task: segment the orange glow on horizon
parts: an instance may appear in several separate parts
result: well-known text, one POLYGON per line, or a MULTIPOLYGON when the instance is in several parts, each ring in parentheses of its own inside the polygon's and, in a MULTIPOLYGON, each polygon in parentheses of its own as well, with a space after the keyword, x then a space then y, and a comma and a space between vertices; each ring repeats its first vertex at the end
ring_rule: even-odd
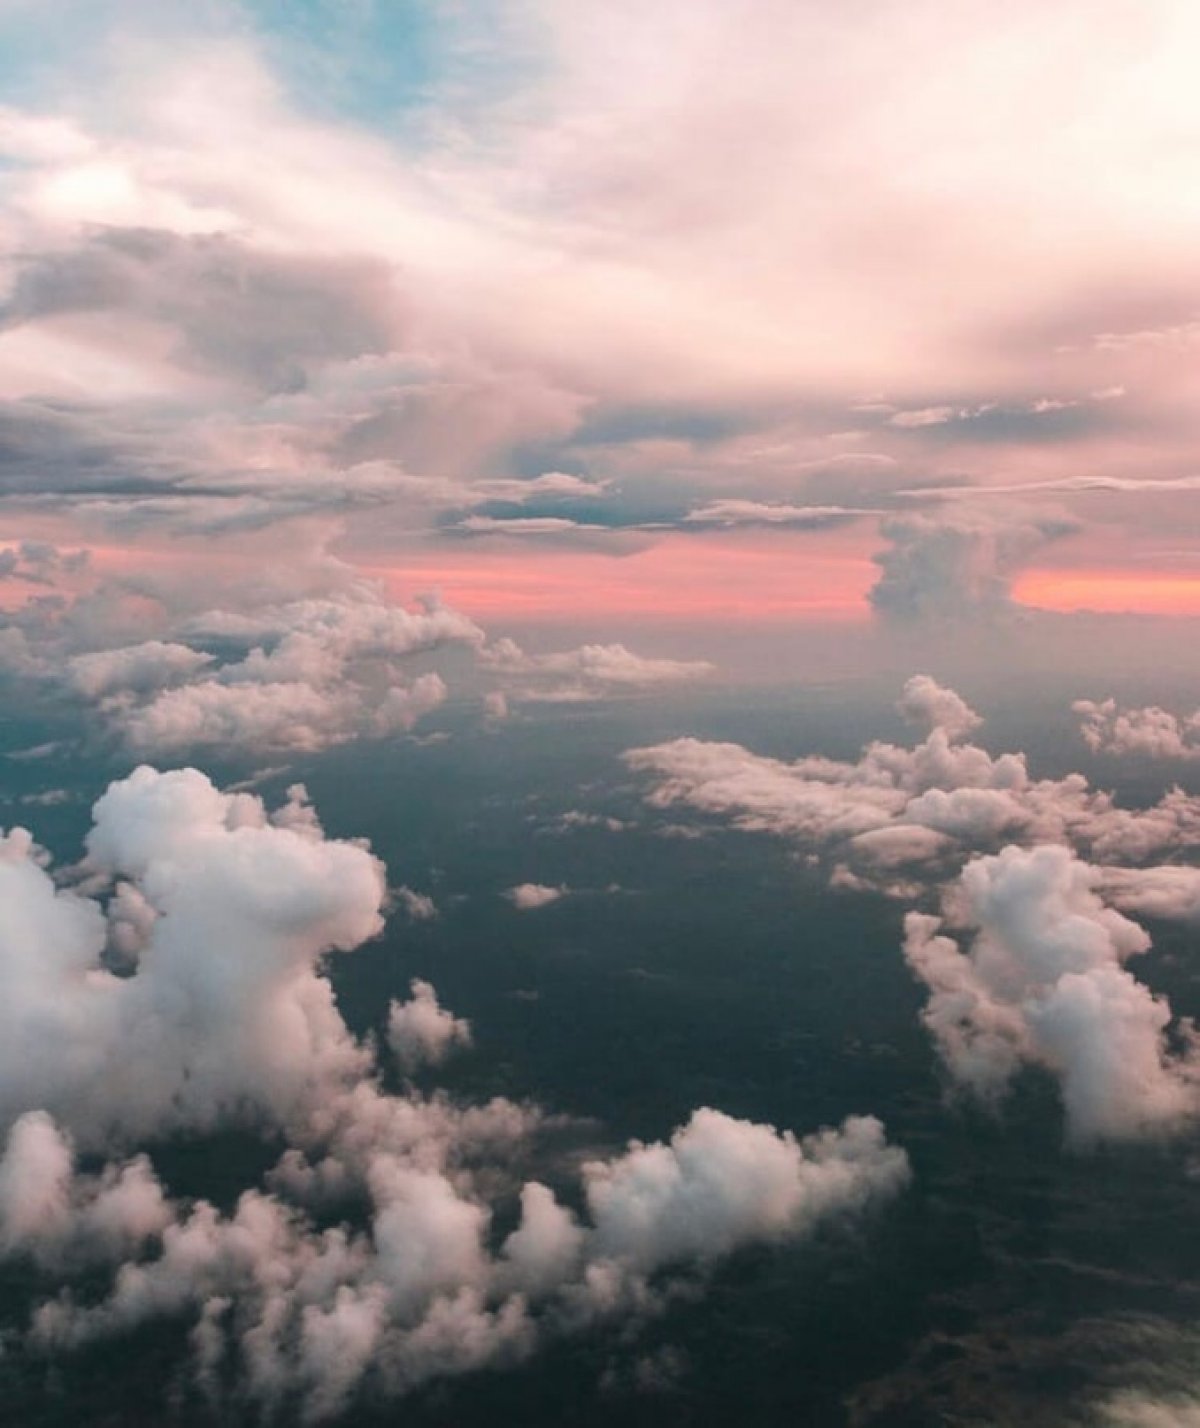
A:
MULTIPOLYGON (((879 573, 871 536, 860 530, 823 531, 819 540, 781 531, 672 533, 626 555, 610 549, 580 549, 484 542, 407 549, 385 557, 345 551, 340 556, 368 578, 381 581, 392 598, 405 605, 424 590, 437 590, 447 603, 482 622, 591 623, 609 618, 721 624, 781 623, 804 621, 866 622, 872 616, 867 596, 879 573)), ((1058 613, 1137 614, 1184 617, 1200 615, 1200 572, 1096 566, 1027 569, 1014 581, 1013 600, 1024 606, 1058 613)), ((80 593, 100 579, 153 571, 211 583, 215 601, 224 582, 243 579, 256 563, 246 548, 200 549, 181 542, 166 547, 150 544, 90 546, 90 563, 75 576, 59 581, 60 591, 80 593)), ((11 609, 47 589, 20 579, 0 584, 0 609, 11 609)))
POLYGON ((1128 613, 1184 616, 1200 614, 1200 574, 1158 573, 1112 569, 1045 570, 1025 571, 1015 583, 1013 596, 1022 605, 1062 613, 1084 611, 1113 614, 1128 613))
POLYGON ((879 573, 860 537, 815 547, 786 537, 673 535, 629 555, 561 549, 523 552, 476 547, 414 553, 393 564, 362 567, 383 580, 395 598, 409 597, 415 589, 435 587, 450 604, 481 620, 585 621, 601 617, 640 616, 668 620, 732 623, 813 619, 851 621, 868 618, 867 592, 879 573))

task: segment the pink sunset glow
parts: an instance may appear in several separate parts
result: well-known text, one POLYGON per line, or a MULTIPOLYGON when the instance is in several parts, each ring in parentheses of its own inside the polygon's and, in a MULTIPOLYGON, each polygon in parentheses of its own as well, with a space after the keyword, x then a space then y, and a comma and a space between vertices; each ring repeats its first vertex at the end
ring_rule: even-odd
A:
POLYGON ((399 599, 421 589, 436 588, 449 602, 484 621, 573 622, 605 617, 625 622, 634 619, 743 623, 756 621, 863 620, 869 616, 866 595, 877 573, 869 558, 870 543, 861 536, 824 542, 810 555, 793 538, 758 536, 668 536, 647 549, 619 558, 597 552, 562 550, 539 553, 535 561, 523 552, 478 550, 408 556, 393 569, 370 568, 399 599))

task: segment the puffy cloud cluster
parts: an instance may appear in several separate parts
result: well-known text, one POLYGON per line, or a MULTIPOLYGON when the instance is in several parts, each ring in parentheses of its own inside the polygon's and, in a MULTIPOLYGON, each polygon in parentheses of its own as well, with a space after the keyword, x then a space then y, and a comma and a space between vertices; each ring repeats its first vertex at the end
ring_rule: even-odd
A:
POLYGON ((114 937, 134 973, 118 976, 104 967, 110 922, 96 898, 56 886, 23 829, 10 832, 3 844, 0 879, 8 915, 0 940, 6 994, 0 1017, 0 1117, 7 1121, 30 1107, 47 1110, 89 1148, 181 1129, 200 1129, 237 1117, 287 1123, 310 1120, 329 1087, 363 1073, 363 1052, 349 1036, 316 961, 330 951, 350 949, 379 932, 385 887, 382 866, 360 845, 323 839, 318 826, 297 821, 290 803, 281 822, 272 820, 259 800, 248 794, 222 794, 198 771, 186 769, 162 774, 144 766, 109 789, 96 805, 84 863, 97 886, 122 885, 128 890, 109 904, 114 937))
POLYGON ((1078 700, 1071 708, 1082 717, 1080 729, 1085 742, 1093 752, 1117 755, 1137 754, 1154 758, 1185 759, 1200 758, 1200 711, 1181 717, 1155 706, 1125 709, 1119 708, 1113 698, 1100 701, 1078 700))
MULTIPOLYGON (((361 735, 381 736, 408 729, 443 702, 448 691, 439 673, 427 672, 404 684, 397 664, 410 656, 455 643, 472 647, 482 642, 482 633, 471 620, 432 601, 415 612, 384 602, 366 588, 346 597, 300 600, 241 620, 217 613, 191 621, 193 632, 211 637, 268 636, 273 644, 254 643, 241 659, 225 663, 210 676, 178 684, 141 703, 122 701, 111 706, 131 747, 140 752, 171 752, 206 745, 246 745, 265 749, 314 750, 361 735)), ((109 660, 135 662, 142 647, 109 653, 109 660)), ((105 657, 94 655, 81 658, 94 662, 105 657)))
POLYGON ((181 643, 149 640, 135 645, 76 655, 69 658, 66 668, 67 681, 79 694, 93 700, 120 693, 133 695, 153 693, 166 686, 188 679, 214 662, 214 656, 181 643))
MULTIPOLYGON (((158 1198, 166 1223, 153 1225, 154 1250, 122 1264, 107 1297, 86 1306, 65 1295, 43 1304, 33 1318, 32 1342, 61 1350, 120 1333, 165 1315, 192 1320, 193 1374, 211 1392, 235 1374, 237 1397, 269 1411, 299 1399, 309 1421, 335 1414, 360 1389, 401 1393, 433 1377, 510 1363, 528 1355, 546 1335, 580 1330, 608 1317, 652 1313, 672 1291, 671 1271, 703 1269, 737 1247, 807 1235, 832 1218, 860 1213, 903 1188, 910 1174, 904 1153, 887 1145, 878 1121, 861 1117, 803 1140, 705 1108, 663 1144, 633 1143, 623 1155, 583 1166, 585 1218, 578 1218, 537 1180, 520 1187, 518 1226, 497 1244, 490 1234, 491 1210, 475 1189, 387 1153, 373 1155, 366 1176, 370 1227, 317 1230, 305 1213, 276 1196, 249 1189, 227 1217, 203 1201, 188 1205, 158 1198)), ((67 1156, 64 1198, 88 1206, 89 1189, 72 1176, 67 1156)))
MULTIPOLYGON (((576 702, 646 692, 711 674, 708 663, 645 658, 620 645, 596 645, 531 655, 507 637, 490 642, 476 622, 428 594, 409 607, 391 600, 383 586, 328 553, 331 531, 317 527, 289 565, 272 559, 260 571, 249 565, 250 547, 239 546, 233 566, 241 574, 224 585, 221 606, 208 605, 207 552, 193 550, 181 570, 106 577, 81 591, 29 599, 0 622, 0 670, 94 705, 106 725, 139 757, 173 756, 208 747, 269 753, 313 752, 357 738, 377 738, 408 731, 443 704, 449 693, 445 675, 484 682, 483 718, 493 724, 517 701, 576 702)), ((573 487, 577 478, 556 476, 553 489, 573 487)))
POLYGON ((220 606, 211 607, 210 551, 188 547, 175 569, 109 575, 79 591, 30 600, 8 612, 0 637, 0 667, 95 706, 103 720, 136 754, 172 754, 205 746, 268 751, 313 751, 357 737, 381 736, 408 729, 443 702, 448 690, 440 672, 427 667, 433 656, 452 647, 474 651, 486 638, 475 622, 429 595, 410 608, 389 599, 381 585, 328 554, 329 529, 313 529, 297 548, 290 564, 269 558, 256 569, 249 549, 234 546, 220 606))
POLYGON ((926 676, 914 676, 906 685, 898 708, 930 731, 913 749, 879 742, 869 744, 855 763, 808 756, 790 762, 758 756, 739 745, 682 739, 625 753, 626 764, 654 779, 647 799, 656 807, 682 805, 732 821, 739 829, 777 833, 820 851, 833 861, 835 879, 848 886, 872 885, 906 894, 912 889, 897 873, 937 877, 951 871, 973 852, 997 848, 1006 843, 1063 842, 1105 863, 1141 863, 1172 849, 1200 847, 1200 800, 1174 789, 1147 810, 1118 808, 1109 794, 1091 788, 1082 774, 1042 780, 1031 777, 1023 753, 992 754, 965 739, 981 721, 959 696, 926 676))
POLYGON ((942 917, 912 912, 906 918, 904 951, 910 967, 931 992, 923 1018, 953 1079, 993 1104, 1004 1093, 1022 1063, 1043 1067, 1059 1080, 1070 1138, 1081 1143, 1169 1132, 1192 1120, 1200 1110, 1200 1045, 1190 1024, 1172 1025, 1171 1007, 1130 973, 1125 963, 1151 946, 1145 930, 1103 902, 1096 890, 1102 875, 1060 846, 1008 849, 971 861, 945 896, 942 917))
POLYGON ((1175 788, 1145 810, 1124 810, 1076 773, 1057 780, 1033 780, 1020 753, 995 757, 966 740, 981 720, 959 696, 925 675, 906 684, 898 709, 930 732, 912 749, 871 743, 855 763, 812 757, 787 762, 759 757, 738 746, 685 739, 625 754, 627 763, 654 778, 648 801, 660 807, 684 804, 745 829, 784 836, 827 857, 834 887, 878 889, 910 902, 937 895, 941 912, 910 911, 905 924, 905 958, 931 993, 923 1018, 954 1081, 990 1104, 998 1104, 1021 1066, 1036 1065, 1060 1081, 1069 1137, 1077 1143, 1172 1132, 1192 1123, 1200 1108, 1200 1048, 1193 1029, 1126 969, 1127 960, 1149 949, 1150 937, 1130 916, 1200 921, 1200 867, 1172 860, 1200 849, 1200 800, 1175 788))
MULTIPOLYGON (((388 1092, 372 1041, 351 1035, 321 968, 329 952, 347 952, 379 931, 387 893, 383 869, 364 844, 327 838, 299 786, 274 814, 249 792, 222 793, 193 768, 161 773, 143 766, 100 798, 74 886, 58 886, 29 833, 14 829, 0 845, 0 969, 6 993, 0 1018, 0 1123, 8 1133, 0 1165, 0 1254, 31 1260, 53 1291, 32 1312, 25 1350, 65 1350, 162 1319, 187 1327, 193 1382, 218 1405, 301 1412, 310 1421, 336 1414, 359 1392, 399 1393, 432 1377, 515 1361, 548 1336, 655 1311, 680 1282, 740 1245, 806 1235, 832 1218, 857 1213, 906 1184, 908 1161, 870 1117, 804 1139, 702 1108, 668 1140, 584 1164, 579 1215, 539 1180, 522 1183, 516 1167, 540 1113, 505 1101, 458 1105, 441 1093, 388 1092), (173 1196, 151 1165, 156 1139, 238 1125, 261 1128, 285 1146, 265 1184, 248 1184, 231 1212, 173 1196), (519 1204, 517 1226, 503 1238, 493 1229, 497 1209, 519 1204), (86 1292, 71 1292, 75 1272, 88 1275, 86 1292)), ((432 1064, 470 1041, 469 1025, 440 1006, 433 987, 421 981, 388 1009, 384 1038, 405 1071, 432 1064)))
POLYGON ((92 1262, 130 1258, 165 1230, 173 1217, 148 1159, 143 1155, 120 1164, 110 1163, 99 1176, 77 1174, 72 1142, 43 1110, 26 1112, 12 1124, 0 1166, 0 1253, 26 1253, 45 1268, 59 1271, 92 1262))

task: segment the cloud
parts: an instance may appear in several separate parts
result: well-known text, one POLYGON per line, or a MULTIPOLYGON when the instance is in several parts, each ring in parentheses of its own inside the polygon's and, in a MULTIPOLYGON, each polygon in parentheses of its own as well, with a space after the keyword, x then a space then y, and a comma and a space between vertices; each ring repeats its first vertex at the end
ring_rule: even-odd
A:
POLYGON ((474 650, 486 637, 474 622, 430 597, 414 610, 388 601, 380 589, 334 561, 325 568, 319 560, 309 572, 318 593, 280 601, 269 579, 240 592, 229 588, 230 608, 187 611, 187 602, 200 594, 178 585, 157 586, 153 577, 109 582, 65 605, 22 607, 10 617, 8 663, 17 670, 60 685, 97 706, 101 719, 138 755, 153 755, 211 746, 264 751, 314 751, 358 737, 376 738, 406 731, 444 702, 448 691, 441 674, 429 669, 405 681, 403 663, 452 647, 474 650), (132 611, 149 610, 168 639, 154 638, 131 644, 111 643, 132 611), (72 652, 79 644, 101 647, 72 652))
POLYGON ((386 267, 377 261, 319 258, 271 252, 226 234, 181 234, 158 228, 109 227, 83 235, 77 247, 37 254, 24 263, 0 312, 0 331, 52 318, 61 322, 91 314, 119 314, 128 332, 143 324, 163 326, 174 336, 171 358, 201 372, 248 383, 267 393, 303 389, 311 363, 393 350, 402 331, 401 310, 386 267))
POLYGON ((1101 873, 1101 889, 1106 899, 1124 911, 1139 916, 1190 923, 1200 922, 1200 868, 1191 865, 1168 864, 1159 866, 1136 868, 1105 867, 1101 873))
POLYGON ((28 1255, 46 1268, 60 1273, 92 1262, 119 1261, 136 1255, 165 1230, 173 1218, 148 1159, 143 1155, 120 1164, 109 1163, 99 1175, 76 1175, 74 1149, 70 1140, 44 1111, 29 1111, 13 1122, 0 1166, 0 1255, 28 1255))
POLYGON ((536 909, 557 901, 567 894, 569 890, 564 886, 551 886, 534 883, 523 883, 506 890, 504 895, 516 909, 522 911, 536 909))
MULTIPOLYGON (((8 834, 0 874, 12 914, 3 941, 5 984, 0 1119, 31 1108, 46 1109, 89 1148, 113 1136, 129 1138, 210 1126, 223 1119, 304 1120, 323 1090, 363 1070, 362 1054, 347 1033, 315 962, 328 951, 350 949, 381 929, 382 867, 359 845, 325 840, 313 825, 279 826, 252 794, 222 795, 195 769, 160 774, 145 766, 111 787, 96 805, 86 867, 99 879, 130 883, 144 901, 134 975, 117 978, 101 969, 107 922, 96 900, 55 886, 22 829, 8 834)), ((127 894, 119 919, 129 922, 127 894)))
POLYGON ((147 693, 192 676, 213 663, 214 656, 179 643, 150 640, 137 645, 73 656, 67 661, 66 680, 81 694, 93 701, 118 692, 147 693))
POLYGON ((302 681, 278 680, 225 684, 213 679, 160 693, 150 704, 121 714, 119 719, 127 744, 138 754, 164 754, 207 746, 272 751, 314 752, 359 737, 381 737, 408 730, 445 701, 448 689, 438 674, 426 672, 407 687, 392 685, 376 700, 357 687, 318 687, 302 681))
POLYGON ((940 879, 974 853, 1010 843, 1061 842, 1103 862, 1140 864, 1164 853, 1200 847, 1200 800, 1175 789, 1146 809, 1123 809, 1078 773, 1058 779, 1033 779, 1022 753, 992 754, 965 740, 980 720, 958 695, 925 676, 914 676, 906 685, 899 709, 929 726, 928 737, 911 749, 880 742, 868 744, 855 763, 810 756, 788 762, 756 755, 739 745, 683 738, 624 754, 626 765, 653 779, 647 801, 661 809, 684 805, 749 832, 770 832, 819 851, 831 862, 833 881, 844 886, 875 886, 908 897, 910 884, 893 884, 891 873, 901 868, 924 881, 940 879))
POLYGON ((429 895, 418 892, 406 886, 399 886, 391 891, 409 918, 414 921, 429 921, 438 917, 438 910, 433 898, 429 895))
POLYGON ((738 498, 722 498, 690 510, 683 524, 729 527, 748 525, 784 525, 805 529, 819 529, 877 513, 866 509, 856 509, 839 506, 801 506, 785 503, 772 503, 738 498))
POLYGON ((208 545, 189 539, 171 561, 104 577, 76 592, 29 600, 10 611, 0 630, 0 668, 13 677, 37 679, 50 694, 63 690, 97 708, 98 722, 139 757, 173 756, 210 746, 261 754, 317 751, 355 739, 383 738, 408 731, 444 703, 450 690, 441 670, 427 668, 436 654, 451 677, 459 678, 472 660, 495 688, 484 692, 485 719, 503 719, 510 699, 561 702, 611 698, 704 677, 714 668, 706 662, 642 657, 622 645, 588 645, 547 654, 529 654, 510 639, 489 640, 477 623, 430 593, 405 606, 327 550, 337 530, 316 523, 291 531, 284 545, 240 533, 223 549, 231 574, 222 584, 222 605, 212 608, 208 545), (261 546, 270 558, 259 565, 253 552, 261 546), (298 535, 301 542, 288 559, 288 548, 298 535))
POLYGON ((403 1068, 410 1073, 422 1065, 436 1066, 442 1062, 453 1049, 470 1047, 472 1040, 469 1023, 440 1007, 435 990, 431 984, 415 978, 410 985, 411 999, 405 1002, 392 1001, 389 1006, 387 1026, 387 1044, 403 1068))
MULTIPOLYGON (((274 814, 251 792, 223 793, 194 768, 163 773, 144 767, 111 785, 98 802, 74 886, 59 886, 28 833, 14 829, 0 844, 0 969, 7 993, 0 1014, 0 1255, 37 1264, 53 1276, 54 1295, 28 1282, 29 1332, 11 1339, 8 1354, 65 1353, 163 1320, 188 1335, 183 1380, 217 1413, 285 1411, 314 1422, 344 1411, 360 1392, 399 1395, 433 1378, 518 1362, 545 1340, 616 1317, 628 1332, 719 1258, 742 1245, 805 1237, 894 1195, 908 1180, 907 1160, 869 1116, 804 1138, 701 1108, 664 1143, 632 1143, 625 1152, 584 1164, 578 1214, 538 1181, 520 1179, 519 1162, 542 1122, 538 1109, 501 1100, 460 1105, 442 1093, 386 1092, 371 1037, 357 1039, 345 1024, 322 968, 330 952, 348 953, 381 929, 385 872, 363 842, 328 839, 299 785, 274 814), (247 1183, 230 1209, 173 1195, 152 1164, 158 1142, 237 1126, 259 1128, 285 1147, 264 1183, 247 1183), (494 1221, 511 1200, 521 1206, 517 1225, 501 1240, 494 1221)), ((410 1000, 390 1003, 383 1032, 389 1049, 410 1072, 470 1043, 468 1024, 440 1006, 432 985, 416 979, 410 1000)))
POLYGON ((510 639, 504 638, 482 648, 479 656, 482 667, 505 681, 508 694, 522 701, 567 702, 609 698, 692 681, 712 674, 714 666, 705 661, 685 661, 639 656, 620 644, 601 645, 589 644, 570 651, 530 655, 510 639))
POLYGON ((1200 1424, 1200 1399, 1182 1394, 1168 1397, 1157 1397, 1150 1393, 1131 1390, 1114 1395, 1099 1406, 1100 1417, 1097 1421, 1105 1428, 1198 1428, 1200 1424))
POLYGON ((915 675, 907 681, 897 707, 907 720, 924 727, 929 733, 941 728, 952 741, 960 740, 980 726, 982 719, 955 691, 940 685, 929 676, 915 675))
POLYGON ((741 1244, 785 1238, 828 1213, 830 1206, 865 1205, 875 1194, 897 1190, 908 1180, 905 1157, 887 1148, 879 1122, 867 1117, 848 1121, 839 1133, 826 1133, 803 1140, 705 1108, 697 1111, 667 1145, 635 1145, 616 1162, 586 1164, 583 1173, 588 1207, 595 1226, 595 1247, 603 1257, 631 1264, 645 1273, 665 1263, 718 1258, 741 1244))
POLYGON ((967 513, 936 518, 920 515, 887 518, 880 529, 890 546, 872 557, 882 572, 867 597, 876 613, 885 618, 908 621, 930 618, 959 619, 1002 614, 1013 609, 1010 594, 1013 578, 1034 552, 1076 530, 1076 522, 1061 517, 979 516, 967 513))
POLYGON ((1119 710, 1114 699, 1099 701, 1078 700, 1071 706, 1074 712, 1083 716, 1080 727, 1083 738, 1092 752, 1114 755, 1139 755, 1153 758, 1188 759, 1200 757, 1200 711, 1181 717, 1154 706, 1119 710))
POLYGON ((500 534, 511 536, 534 536, 545 535, 554 536, 577 532, 609 534, 607 528, 580 522, 569 518, 548 516, 499 518, 490 516, 477 515, 464 518, 456 523, 454 529, 473 535, 500 534))
POLYGON ((939 487, 915 487, 899 494, 933 500, 958 500, 973 496, 992 501, 996 496, 1047 493, 1070 495, 1097 493, 1130 494, 1179 491, 1186 492, 1200 489, 1200 476, 1164 477, 1128 477, 1080 474, 1048 480, 1001 485, 994 483, 976 486, 946 484, 939 487))
POLYGON ((1173 1025, 1170 1006, 1131 975, 1124 963, 1150 948, 1145 930, 1102 902, 1096 891, 1101 874, 1056 845, 1027 850, 1013 847, 969 863, 944 901, 943 918, 910 912, 905 921, 905 957, 932 995, 922 1016, 953 1079, 989 1103, 998 1101, 1023 1063, 1043 1067, 1059 1080, 1070 1139, 1081 1144, 1174 1132, 1192 1121, 1200 1109, 1200 1048, 1190 1025, 1173 1025), (1167 1038, 1169 1029, 1181 1039, 1181 1049, 1174 1049, 1167 1038))
POLYGON ((49 542, 25 540, 16 545, 0 548, 0 581, 14 580, 36 585, 53 585, 60 576, 77 574, 85 570, 89 562, 89 553, 85 548, 65 552, 49 542))

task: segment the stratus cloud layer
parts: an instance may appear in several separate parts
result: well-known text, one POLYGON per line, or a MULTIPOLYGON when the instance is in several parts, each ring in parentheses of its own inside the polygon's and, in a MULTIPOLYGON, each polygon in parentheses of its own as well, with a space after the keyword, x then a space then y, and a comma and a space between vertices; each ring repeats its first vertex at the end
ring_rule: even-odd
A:
MULTIPOLYGON (((109 47, 95 6, 87 62, 55 76, 53 98, 0 112, 0 146, 12 166, 4 197, 0 353, 4 529, 17 538, 76 542, 79 525, 161 552, 166 531, 225 533, 317 516, 346 518, 345 549, 358 559, 486 545, 509 578, 555 543, 622 552, 686 531, 698 540, 746 523, 790 529, 806 553, 824 550, 838 524, 858 521, 865 559, 880 511, 906 514, 956 487, 952 523, 969 523, 978 488, 1064 505, 1081 529, 1066 547, 1081 564, 1109 526, 1149 551, 1187 527, 1196 418, 1179 356, 1197 340, 1189 271, 1198 229, 1185 155, 1200 129, 1200 104, 1178 58, 1195 47, 1197 19, 1187 0, 969 6, 950 16, 937 0, 889 1, 847 25, 814 0, 767 0, 752 26, 721 0, 663 6, 517 3, 438 13, 457 56, 490 56, 486 86, 435 73, 422 85, 420 122, 372 133, 289 91, 245 23, 167 3, 141 36, 116 6, 109 47)), ((1003 542, 1003 574, 1038 551, 1003 542)), ((914 595, 902 575, 880 608, 914 595)), ((698 593, 704 570, 671 574, 698 593)))
POLYGON ((1175 788, 1150 808, 1127 811, 1077 773, 1058 780, 1032 780, 1023 754, 992 755, 967 740, 983 721, 958 695, 925 675, 906 684, 898 709, 930 732, 914 749, 874 742, 854 764, 809 756, 789 763, 757 756, 739 746, 683 739, 626 753, 626 764, 653 779, 647 797, 655 807, 687 806, 749 831, 788 837, 824 859, 833 887, 877 890, 907 901, 938 900, 939 914, 911 911, 905 920, 905 958, 931 994, 923 1019, 954 1082, 995 1106, 1022 1065, 1035 1065, 1059 1078, 1070 1138, 1079 1143, 1165 1133, 1194 1125, 1200 1110, 1200 1052, 1193 1028, 1127 970, 1125 962, 1150 948, 1149 935, 1126 914, 1190 921, 1200 918, 1200 867, 1153 860, 1197 855, 1200 845, 1200 800, 1175 788))
MULTIPOLYGON (((905 1184, 908 1164, 870 1117, 804 1139, 702 1108, 665 1143, 631 1145, 624 1154, 582 1166, 583 1217, 564 1207, 548 1186, 516 1174, 522 1146, 538 1132, 539 1112, 501 1100, 460 1106, 437 1092, 388 1093, 373 1045, 350 1034, 319 966, 328 952, 348 952, 381 929, 385 871, 363 843, 328 839, 299 787, 274 815, 248 793, 223 794, 193 768, 163 774, 142 766, 99 799, 75 889, 57 887, 28 833, 17 828, 0 843, 0 889, 7 912, 0 938, 5 997, 0 1042, 0 1119, 8 1134, 0 1165, 0 1254, 25 1258, 43 1274, 25 1348, 63 1350, 164 1318, 187 1326, 194 1383, 218 1405, 247 1404, 268 1412, 298 1403, 309 1420, 335 1414, 360 1390, 401 1392, 429 1378, 523 1358, 545 1335, 573 1331, 611 1316, 653 1313, 679 1279, 742 1244, 808 1235, 830 1218, 859 1211, 905 1184), (138 1147, 164 1135, 249 1125, 281 1138, 287 1148, 265 1186, 247 1186, 232 1212, 173 1198, 138 1147), (491 1228, 494 1208, 512 1199, 521 1205, 517 1227, 501 1241, 491 1228), (79 1273, 108 1288, 76 1297, 60 1287, 79 1273), (81 1150, 104 1162, 98 1171, 79 1168, 81 1150), (366 1219, 336 1219, 363 1203, 366 1219)), ((411 1000, 391 1003, 385 1032, 388 1050, 408 1076, 471 1044, 470 1026, 441 1007, 429 983, 414 981, 411 1000)))

